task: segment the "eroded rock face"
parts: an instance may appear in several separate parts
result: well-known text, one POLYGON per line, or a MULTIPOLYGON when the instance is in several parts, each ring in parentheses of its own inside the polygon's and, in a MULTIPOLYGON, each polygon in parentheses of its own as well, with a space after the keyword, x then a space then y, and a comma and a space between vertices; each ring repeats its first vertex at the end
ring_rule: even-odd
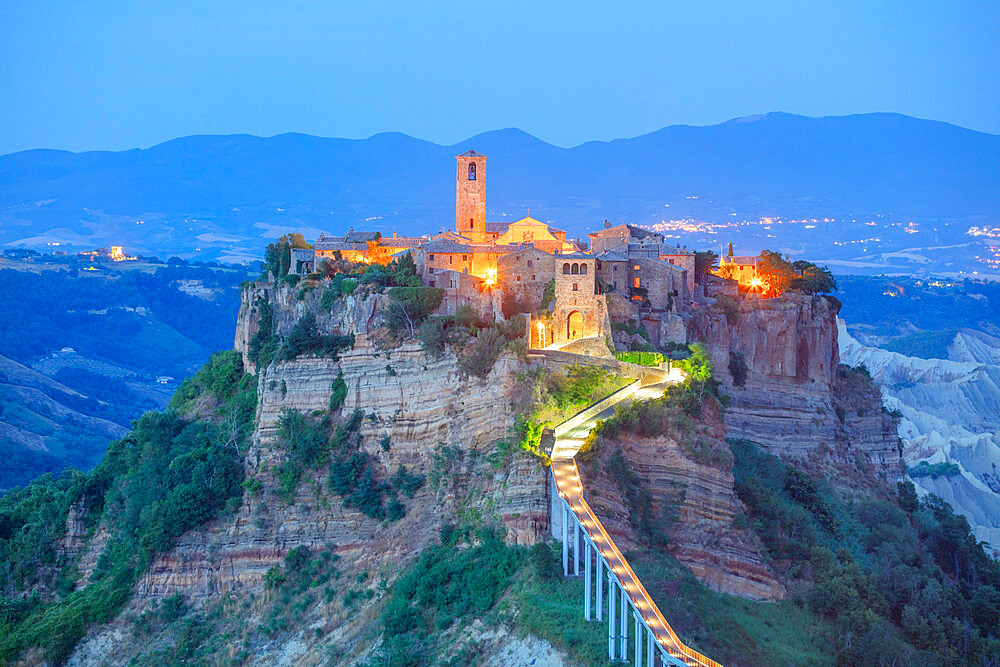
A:
POLYGON ((793 461, 811 473, 824 475, 838 486, 872 488, 879 486, 879 479, 899 479, 903 473, 894 422, 882 409, 877 388, 868 380, 857 380, 840 365, 835 306, 827 298, 791 293, 778 298, 761 300, 749 297, 741 301, 737 318, 731 321, 717 308, 699 308, 690 321, 689 340, 704 342, 713 361, 715 377, 721 381, 733 404, 725 412, 726 437, 753 440, 780 457, 793 461), (744 386, 736 386, 733 370, 740 357, 747 366, 744 386))
POLYGON ((783 599, 785 591, 764 562, 760 541, 752 531, 734 527, 734 516, 745 513, 745 507, 733 490, 732 457, 723 439, 724 429, 718 410, 708 404, 695 428, 696 434, 684 440, 700 441, 696 449, 668 435, 649 439, 624 431, 617 440, 602 439, 596 460, 580 466, 587 500, 621 550, 641 546, 643 539, 636 535, 631 518, 639 509, 629 507, 620 482, 613 478, 607 464, 616 451, 622 452, 629 467, 652 497, 650 513, 659 529, 665 530, 668 536, 668 551, 684 564, 701 580, 715 590, 759 600, 783 599))
POLYGON ((496 515, 508 532, 508 540, 526 544, 535 542, 547 530, 547 476, 538 463, 517 453, 497 467, 487 460, 497 441, 505 437, 515 415, 520 361, 503 356, 486 379, 461 379, 454 355, 428 360, 418 344, 408 343, 394 350, 378 350, 361 334, 353 348, 337 359, 307 357, 271 366, 260 375, 257 425, 247 457, 247 474, 262 482, 262 490, 252 498, 248 493, 237 516, 216 522, 208 530, 186 534, 174 549, 158 558, 139 584, 140 595, 163 596, 179 591, 194 597, 259 586, 265 572, 294 547, 332 545, 342 559, 366 570, 403 561, 436 540, 442 524, 456 520, 457 512, 471 508, 496 515), (381 479, 387 479, 403 465, 410 473, 427 475, 428 483, 411 499, 400 497, 408 509, 405 518, 395 522, 380 522, 344 505, 326 484, 328 469, 305 474, 291 503, 273 493, 279 484, 273 471, 287 456, 277 437, 277 422, 284 410, 296 410, 304 414, 328 413, 332 385, 340 372, 350 391, 339 413, 345 416, 357 409, 367 413, 360 426, 361 448, 376 457, 381 479), (380 444, 388 436, 388 452, 380 444))

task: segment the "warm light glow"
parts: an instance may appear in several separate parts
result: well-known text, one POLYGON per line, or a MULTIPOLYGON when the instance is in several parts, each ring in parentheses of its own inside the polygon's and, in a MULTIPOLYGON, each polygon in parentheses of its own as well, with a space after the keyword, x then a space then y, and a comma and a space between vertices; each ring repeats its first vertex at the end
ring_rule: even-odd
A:
POLYGON ((759 288, 764 285, 763 281, 758 277, 753 277, 750 282, 750 286, 753 288, 759 288))
POLYGON ((484 283, 488 286, 492 286, 496 284, 497 276, 497 270, 494 268, 490 268, 485 270, 484 283))

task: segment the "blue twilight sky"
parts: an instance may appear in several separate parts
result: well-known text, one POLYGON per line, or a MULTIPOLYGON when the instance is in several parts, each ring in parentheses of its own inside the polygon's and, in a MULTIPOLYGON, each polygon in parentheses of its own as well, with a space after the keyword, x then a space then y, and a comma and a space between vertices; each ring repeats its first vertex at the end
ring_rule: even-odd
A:
POLYGON ((448 145, 486 130, 515 126, 559 146, 640 134, 671 124, 713 124, 738 116, 774 111, 824 116, 888 110, 1000 134, 1000 2, 881 0, 858 2, 732 2, 506 1, 424 2, 190 1, 102 1, 0 0, 0 154, 37 147, 77 150, 146 147, 177 136, 202 133, 275 134, 290 131, 353 138, 394 130, 448 145))

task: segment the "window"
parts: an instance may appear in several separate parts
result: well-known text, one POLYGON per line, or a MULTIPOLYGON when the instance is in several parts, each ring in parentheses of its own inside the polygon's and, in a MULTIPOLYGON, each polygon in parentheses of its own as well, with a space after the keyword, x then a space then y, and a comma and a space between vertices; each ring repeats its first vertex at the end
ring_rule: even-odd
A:
POLYGON ((428 261, 433 262, 435 258, 434 254, 429 254, 428 257, 428 261))
POLYGON ((586 264, 581 264, 580 267, 580 274, 583 275, 587 275, 588 271, 588 268, 586 264))
POLYGON ((436 281, 432 280, 428 282, 430 287, 435 287, 435 282, 436 281))
POLYGON ((601 270, 602 266, 603 265, 599 262, 597 262, 596 265, 596 270, 601 270))
POLYGON ((474 162, 470 162, 468 169, 468 180, 476 180, 476 165, 474 162))
POLYGON ((537 280, 536 279, 536 275, 534 274, 532 274, 531 279, 533 281, 537 280))
POLYGON ((572 291, 578 291, 578 283, 573 283, 572 287, 572 291))
POLYGON ((475 219, 471 218, 469 220, 469 228, 470 230, 473 229, 474 225, 474 220, 475 219))
POLYGON ((675 263, 673 259, 669 259, 671 260, 668 260, 669 264, 674 265, 674 263, 675 263))
POLYGON ((616 264, 614 265, 613 266, 613 272, 617 272, 618 268, 618 265, 616 264))
POLYGON ((521 281, 521 276, 519 275, 517 276, 516 277, 516 281, 521 281))
POLYGON ((532 260, 528 260, 527 262, 527 266, 528 268, 532 268, 533 264, 532 260))
POLYGON ((571 272, 571 268, 569 263, 565 263, 562 271, 564 275, 569 275, 571 272))
POLYGON ((636 264, 633 268, 635 271, 639 271, 640 269, 640 265, 636 264))
POLYGON ((453 263, 453 256, 449 255, 448 258, 448 263, 451 264, 453 263))
POLYGON ((455 282, 454 280, 450 280, 449 282, 449 286, 451 287, 455 287, 455 282))
POLYGON ((462 261, 468 261, 468 255, 463 255, 462 257, 462 261))
POLYGON ((432 266, 431 268, 428 268, 428 273, 430 274, 434 274, 435 270, 432 266))
POLYGON ((575 263, 573 263, 571 269, 571 274, 574 275, 578 275, 580 271, 579 270, 579 265, 575 263))
POLYGON ((640 278, 641 277, 637 276, 634 279, 634 286, 635 288, 639 288, 641 286, 640 282, 640 278))

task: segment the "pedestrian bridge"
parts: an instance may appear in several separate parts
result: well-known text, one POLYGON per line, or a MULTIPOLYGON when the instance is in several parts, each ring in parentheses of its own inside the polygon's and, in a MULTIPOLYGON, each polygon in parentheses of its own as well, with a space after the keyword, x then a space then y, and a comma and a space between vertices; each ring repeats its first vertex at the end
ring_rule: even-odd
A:
POLYGON ((608 655, 611 660, 629 661, 630 654, 635 666, 657 667, 671 665, 693 667, 722 667, 719 663, 686 646, 669 625, 585 499, 575 457, 584 440, 599 420, 612 415, 616 405, 627 400, 646 400, 660 396, 668 384, 682 380, 684 375, 674 368, 658 384, 648 384, 649 377, 639 377, 634 382, 555 427, 555 442, 551 457, 552 482, 554 486, 551 523, 555 532, 561 530, 563 571, 565 576, 584 576, 583 614, 588 621, 601 622, 606 611, 608 626, 608 655), (628 625, 633 625, 630 643, 628 625))

